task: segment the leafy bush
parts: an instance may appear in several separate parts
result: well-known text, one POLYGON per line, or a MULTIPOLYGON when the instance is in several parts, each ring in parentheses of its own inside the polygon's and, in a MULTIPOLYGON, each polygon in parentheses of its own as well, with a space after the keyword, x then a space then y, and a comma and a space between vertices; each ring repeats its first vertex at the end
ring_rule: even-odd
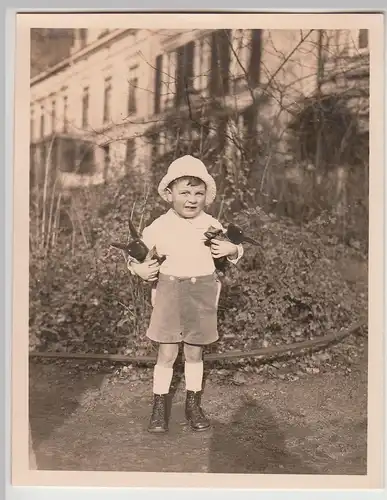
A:
MULTIPOLYGON (((120 188, 113 184, 73 193, 73 201, 78 216, 79 228, 75 241, 65 234, 44 258, 37 253, 31 254, 30 273, 30 347, 39 350, 83 352, 135 353, 139 355, 154 351, 155 347, 144 335, 150 316, 150 286, 129 274, 121 255, 108 247, 111 240, 121 240, 127 237, 127 220, 137 199, 134 219, 137 224, 147 224, 164 210, 165 206, 152 195, 144 198, 142 189, 135 191, 127 178, 120 182, 120 188)), ((299 341, 319 336, 348 325, 366 310, 366 295, 362 297, 345 283, 335 266, 335 252, 350 252, 338 243, 333 245, 324 240, 324 220, 329 220, 329 215, 322 216, 313 226, 301 228, 288 220, 268 216, 256 208, 239 213, 233 220, 261 242, 262 248, 245 246, 245 256, 235 269, 232 265, 223 281, 219 315, 220 341, 212 346, 210 350, 219 352, 234 348, 239 349, 299 341)))

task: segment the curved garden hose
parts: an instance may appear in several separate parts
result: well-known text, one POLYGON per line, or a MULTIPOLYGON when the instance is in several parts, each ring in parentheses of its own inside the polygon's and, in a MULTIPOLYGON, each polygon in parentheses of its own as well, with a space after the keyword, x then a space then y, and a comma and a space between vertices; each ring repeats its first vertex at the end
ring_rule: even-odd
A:
MULTIPOLYGON (((223 353, 214 353, 204 354, 205 361, 217 361, 239 359, 252 357, 261 358, 275 358, 284 355, 295 356, 293 355, 301 354, 306 350, 314 350, 325 347, 332 343, 340 341, 351 334, 358 333, 360 329, 368 324, 364 321, 359 321, 346 328, 336 333, 332 333, 318 338, 290 344, 286 344, 264 348, 253 349, 248 351, 233 350, 223 353)), ((122 362, 132 364, 148 364, 156 362, 156 356, 151 355, 141 356, 130 356, 118 354, 77 353, 55 352, 44 352, 32 351, 28 354, 30 358, 44 358, 77 360, 95 360, 117 362, 122 362)))

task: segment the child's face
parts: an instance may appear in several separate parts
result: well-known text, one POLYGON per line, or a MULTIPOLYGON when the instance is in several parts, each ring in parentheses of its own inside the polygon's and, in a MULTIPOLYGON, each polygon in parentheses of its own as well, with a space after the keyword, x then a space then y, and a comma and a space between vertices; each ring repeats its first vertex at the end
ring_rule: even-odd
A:
POLYGON ((190 185, 189 181, 184 179, 178 179, 168 191, 168 201, 172 204, 173 208, 181 217, 188 218, 196 217, 204 209, 206 194, 206 186, 203 182, 195 186, 190 185))

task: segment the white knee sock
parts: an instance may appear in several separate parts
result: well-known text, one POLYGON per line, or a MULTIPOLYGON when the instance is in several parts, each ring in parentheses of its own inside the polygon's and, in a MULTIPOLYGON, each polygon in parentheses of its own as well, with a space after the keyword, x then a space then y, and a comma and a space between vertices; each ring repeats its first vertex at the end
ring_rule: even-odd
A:
POLYGON ((161 365, 156 364, 154 368, 153 379, 153 393, 158 395, 163 394, 168 394, 170 389, 171 382, 173 373, 173 368, 169 368, 161 365))
POLYGON ((203 374, 203 361, 198 362, 185 362, 185 376, 186 390, 191 391, 198 392, 202 390, 203 374))

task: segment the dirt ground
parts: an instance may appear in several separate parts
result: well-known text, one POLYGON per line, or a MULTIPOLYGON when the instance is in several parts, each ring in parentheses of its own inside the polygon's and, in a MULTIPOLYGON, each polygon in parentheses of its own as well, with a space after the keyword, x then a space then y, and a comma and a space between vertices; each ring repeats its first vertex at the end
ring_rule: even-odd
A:
POLYGON ((366 474, 367 412, 367 357, 365 353, 351 368, 351 372, 336 372, 308 375, 296 381, 269 380, 257 375, 251 376, 246 384, 240 386, 219 384, 209 376, 203 397, 203 406, 213 423, 212 430, 195 434, 186 426, 184 418, 184 386, 182 380, 174 396, 169 434, 154 436, 146 432, 150 410, 151 394, 151 377, 141 378, 141 369, 127 380, 118 380, 107 373, 89 373, 70 363, 40 365, 35 362, 30 362, 30 418, 33 448, 35 452, 38 469, 53 470, 176 472, 312 474, 366 474))

